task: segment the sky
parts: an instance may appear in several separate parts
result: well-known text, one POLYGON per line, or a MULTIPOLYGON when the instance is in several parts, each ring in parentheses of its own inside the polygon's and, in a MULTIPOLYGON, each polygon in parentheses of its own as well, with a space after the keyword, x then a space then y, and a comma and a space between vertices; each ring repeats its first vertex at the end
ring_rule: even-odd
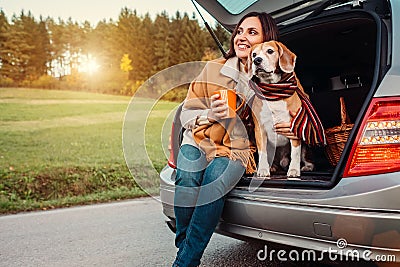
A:
MULTIPOLYGON (((120 12, 123 7, 127 7, 132 10, 136 9, 138 15, 143 15, 148 12, 154 18, 156 14, 165 10, 171 17, 174 16, 176 11, 186 12, 190 15, 195 12, 195 8, 190 0, 0 0, 0 7, 5 13, 9 20, 13 14, 19 15, 21 10, 30 11, 34 17, 38 19, 41 14, 44 18, 48 16, 54 19, 61 18, 66 21, 70 16, 73 21, 82 23, 87 19, 93 27, 100 21, 104 19, 108 20, 112 19, 116 21, 120 12)), ((208 16, 205 10, 200 7, 200 10, 208 23, 213 26, 215 23, 211 16, 208 16)), ((197 19, 201 18, 196 13, 197 19)))

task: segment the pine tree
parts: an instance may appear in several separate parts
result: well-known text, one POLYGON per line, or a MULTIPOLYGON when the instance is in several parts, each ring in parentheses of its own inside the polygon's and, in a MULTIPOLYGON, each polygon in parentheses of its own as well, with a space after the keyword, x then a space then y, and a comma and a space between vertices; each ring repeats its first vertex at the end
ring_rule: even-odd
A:
POLYGON ((9 45, 8 39, 10 38, 9 34, 10 30, 11 27, 5 14, 3 10, 0 10, 0 81, 10 77, 11 80, 10 73, 10 69, 12 66, 12 58, 11 58, 9 53, 11 49, 9 45))
POLYGON ((68 68, 67 63, 68 59, 66 57, 67 46, 67 42, 65 34, 64 34, 66 26, 63 20, 59 19, 57 24, 52 18, 46 18, 46 27, 48 30, 51 42, 50 45, 50 59, 51 57, 50 65, 50 69, 53 76, 62 78, 64 76, 69 72, 67 69, 68 68))
POLYGON ((84 34, 82 29, 77 22, 72 21, 70 17, 66 24, 63 34, 64 40, 65 52, 69 55, 69 59, 68 63, 71 73, 75 73, 78 71, 82 48, 82 43, 84 34))
MULTIPOLYGON (((225 51, 226 51, 229 49, 230 43, 230 33, 222 27, 222 25, 218 23, 217 22, 214 31, 215 35, 222 45, 225 51)), ((213 50, 218 50, 218 48, 216 44, 215 43, 213 47, 212 45, 213 50)))
POLYGON ((88 39, 89 44, 88 45, 91 52, 97 59, 101 66, 101 69, 106 72, 115 71, 119 70, 119 62, 121 54, 121 49, 119 43, 115 41, 117 33, 117 27, 113 22, 100 21, 97 25, 88 39))
POLYGON ((134 81, 139 79, 136 72, 139 67, 140 67, 137 63, 138 50, 139 50, 138 46, 140 46, 139 39, 140 19, 137 15, 136 10, 133 11, 127 8, 121 9, 121 11, 117 25, 116 40, 116 46, 119 45, 119 53, 118 57, 121 58, 123 54, 127 54, 131 55, 133 70, 129 72, 129 79, 134 81))
POLYGON ((148 79, 153 73, 153 69, 155 62, 154 47, 155 45, 152 38, 156 35, 156 29, 154 29, 153 23, 151 19, 149 14, 146 14, 144 18, 141 21, 140 27, 138 33, 138 42, 135 50, 136 54, 134 54, 136 61, 136 68, 133 69, 136 73, 136 79, 143 81, 148 79))
POLYGON ((179 58, 180 62, 198 61, 202 60, 204 54, 206 49, 212 45, 214 45, 212 38, 209 34, 205 29, 201 28, 198 22, 195 18, 195 16, 193 13, 193 19, 189 19, 189 17, 186 13, 182 21, 182 32, 180 40, 179 58))
POLYGON ((28 45, 32 48, 29 52, 29 61, 27 64, 25 75, 25 80, 30 81, 36 80, 47 72, 47 63, 49 60, 49 47, 50 43, 49 36, 44 22, 41 17, 39 22, 36 21, 30 12, 25 16, 21 14, 20 20, 23 31, 26 33, 26 41, 28 45))
POLYGON ((168 15, 165 11, 155 17, 154 26, 158 31, 154 36, 153 41, 155 45, 154 50, 155 60, 156 62, 154 67, 155 71, 159 71, 164 69, 172 65, 175 60, 176 55, 174 55, 173 48, 175 42, 174 37, 171 33, 172 29, 168 15))
MULTIPOLYGON (((23 25, 22 20, 18 18, 14 15, 12 19, 12 23, 7 31, 4 35, 4 40, 5 40, 3 44, 4 50, 2 50, 5 56, 1 61, 5 63, 2 67, 2 72, 4 73, 15 82, 22 82, 25 78, 26 75, 30 72, 29 68, 29 64, 31 56, 31 52, 34 47, 29 45, 28 41, 29 37, 29 33, 25 30, 23 25)), ((25 16, 24 12, 21 12, 21 18, 25 16)))

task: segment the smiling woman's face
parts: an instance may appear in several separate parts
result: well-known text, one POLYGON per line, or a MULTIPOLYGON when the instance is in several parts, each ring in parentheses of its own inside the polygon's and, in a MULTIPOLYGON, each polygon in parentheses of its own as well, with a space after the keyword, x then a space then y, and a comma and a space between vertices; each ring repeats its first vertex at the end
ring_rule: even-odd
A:
POLYGON ((262 30, 262 26, 260 20, 256 17, 248 17, 241 23, 238 29, 237 34, 234 38, 234 49, 238 58, 244 63, 246 62, 251 46, 255 44, 261 43, 263 40, 262 30))

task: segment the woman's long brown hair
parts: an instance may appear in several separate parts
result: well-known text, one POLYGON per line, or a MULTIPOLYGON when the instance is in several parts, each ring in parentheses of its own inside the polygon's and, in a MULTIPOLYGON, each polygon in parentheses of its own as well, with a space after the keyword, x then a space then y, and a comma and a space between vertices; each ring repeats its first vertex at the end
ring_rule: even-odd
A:
POLYGON ((278 40, 278 28, 275 21, 274 20, 268 13, 264 12, 250 12, 241 18, 241 19, 237 24, 231 36, 230 44, 230 48, 226 54, 225 58, 228 59, 237 55, 234 49, 234 39, 237 34, 239 27, 246 18, 253 17, 257 17, 260 21, 262 26, 262 30, 263 42, 269 41, 272 40, 278 40))

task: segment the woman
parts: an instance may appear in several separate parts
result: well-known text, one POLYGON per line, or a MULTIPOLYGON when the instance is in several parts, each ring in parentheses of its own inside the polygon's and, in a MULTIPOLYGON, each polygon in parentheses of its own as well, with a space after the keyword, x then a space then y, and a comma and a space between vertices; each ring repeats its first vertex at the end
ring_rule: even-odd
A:
MULTIPOLYGON (((221 89, 233 89, 247 100, 254 94, 248 87, 247 78, 244 68, 251 46, 255 44, 270 40, 277 40, 278 34, 277 26, 271 16, 266 13, 253 12, 246 15, 240 20, 232 34, 229 50, 226 57, 208 63, 201 73, 191 84, 181 114, 181 121, 185 129, 177 163, 176 187, 174 208, 177 228, 175 243, 178 249, 177 255, 173 265, 181 267, 192 266, 198 266, 203 253, 221 216, 224 204, 224 196, 235 186, 246 170, 251 171, 255 166, 252 156, 254 147, 249 140, 244 123, 238 118, 226 119, 228 108, 225 101, 220 99, 217 91, 221 89)), ((283 128, 280 132, 287 133, 287 125, 276 125, 283 128)))

